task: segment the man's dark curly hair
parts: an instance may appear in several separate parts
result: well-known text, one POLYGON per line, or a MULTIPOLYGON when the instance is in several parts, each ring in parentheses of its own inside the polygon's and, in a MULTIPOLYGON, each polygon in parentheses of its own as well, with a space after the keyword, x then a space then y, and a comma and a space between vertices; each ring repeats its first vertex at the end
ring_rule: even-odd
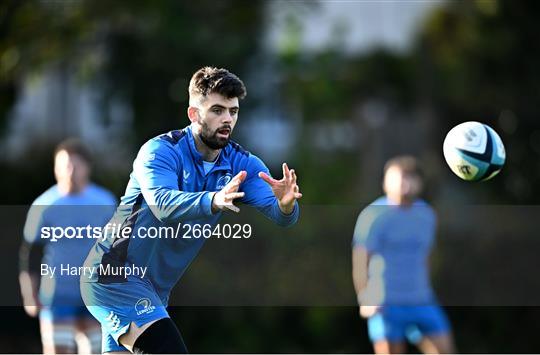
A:
POLYGON ((77 155, 83 159, 87 164, 92 164, 92 156, 90 151, 85 145, 82 141, 76 138, 68 138, 57 145, 54 151, 54 158, 61 151, 65 151, 69 154, 77 155))
POLYGON ((230 99, 237 97, 241 100, 246 96, 247 92, 243 82, 235 75, 225 69, 206 66, 195 72, 190 81, 188 92, 190 97, 190 104, 194 104, 193 100, 198 100, 203 99, 208 95, 212 93, 217 93, 230 99))
POLYGON ((418 161, 415 157, 407 155, 403 155, 401 156, 397 156, 387 161, 384 168, 385 175, 390 168, 395 167, 399 168, 403 173, 409 175, 417 177, 423 180, 423 173, 421 169, 418 161))

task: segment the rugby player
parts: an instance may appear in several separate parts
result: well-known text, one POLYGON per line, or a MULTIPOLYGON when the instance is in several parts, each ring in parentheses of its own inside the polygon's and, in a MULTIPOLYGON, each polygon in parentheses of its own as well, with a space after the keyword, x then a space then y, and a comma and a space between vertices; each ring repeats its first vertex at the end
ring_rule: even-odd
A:
POLYGON ((116 206, 116 200, 112 193, 90 181, 90 153, 79 140, 69 139, 57 145, 54 156, 54 172, 57 183, 42 194, 34 201, 28 213, 24 229, 24 240, 20 250, 20 283, 25 311, 32 317, 39 315, 41 336, 44 353, 92 353, 100 352, 101 336, 99 324, 86 309, 80 294, 79 274, 59 276, 60 268, 81 267, 95 240, 86 235, 82 238, 72 239, 64 238, 53 241, 42 238, 42 228, 103 227, 113 214, 116 206), (42 265, 46 265, 46 270, 53 269, 58 270, 56 277, 42 272, 42 265))
POLYGON ((261 160, 230 139, 238 119, 239 101, 246 96, 246 88, 239 78, 225 69, 205 67, 194 73, 189 85, 189 104, 187 115, 192 124, 183 129, 171 131, 151 139, 142 146, 133 164, 133 169, 124 195, 113 219, 115 224, 120 223, 132 233, 126 239, 118 233, 96 243, 85 262, 88 267, 147 267, 146 276, 100 274, 81 278, 83 297, 90 312, 101 322, 104 352, 181 353, 188 352, 179 331, 166 311, 170 292, 203 245, 205 238, 176 239, 172 238, 137 238, 138 231, 144 228, 176 225, 180 223, 216 225, 225 210, 238 212, 239 208, 234 202, 251 205, 280 226, 289 226, 297 222, 299 211, 298 200, 301 196, 294 170, 283 164, 283 179, 277 180, 271 177, 268 169, 261 160))
POLYGON ((375 352, 380 354, 405 353, 406 340, 413 342, 425 353, 448 353, 455 352, 449 322, 443 310, 437 303, 429 278, 428 261, 436 230, 436 214, 426 202, 419 198, 423 183, 416 159, 409 156, 401 156, 390 160, 386 163, 383 185, 385 196, 379 198, 363 210, 358 218, 353 237, 353 278, 362 317, 368 318, 369 336, 374 345, 375 352))

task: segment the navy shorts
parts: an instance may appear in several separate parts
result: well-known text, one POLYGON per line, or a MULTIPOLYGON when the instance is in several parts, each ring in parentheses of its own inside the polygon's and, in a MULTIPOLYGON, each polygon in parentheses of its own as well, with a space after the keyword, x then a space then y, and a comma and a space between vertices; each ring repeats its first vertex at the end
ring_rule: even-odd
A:
POLYGON ((81 291, 86 307, 95 318, 100 322, 102 330, 102 352, 127 351, 118 341, 119 337, 127 333, 132 322, 139 327, 149 322, 169 317, 165 307, 156 293, 151 283, 147 280, 132 276, 127 282, 102 284, 97 282, 81 282, 81 291))
POLYGON ((427 336, 450 333, 450 324, 443 310, 439 305, 433 304, 434 305, 410 306, 384 306, 374 315, 368 319, 368 326, 369 336, 372 342, 383 340, 394 342, 401 342, 407 339, 414 343, 418 342, 422 336, 427 336))

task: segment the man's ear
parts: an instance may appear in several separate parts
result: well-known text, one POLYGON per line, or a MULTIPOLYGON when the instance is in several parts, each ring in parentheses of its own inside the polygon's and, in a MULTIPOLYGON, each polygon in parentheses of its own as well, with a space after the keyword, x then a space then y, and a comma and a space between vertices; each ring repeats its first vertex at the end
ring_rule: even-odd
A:
POLYGON ((198 108, 197 110, 197 108, 193 106, 189 106, 187 110, 188 117, 192 123, 194 123, 198 122, 199 118, 198 108))

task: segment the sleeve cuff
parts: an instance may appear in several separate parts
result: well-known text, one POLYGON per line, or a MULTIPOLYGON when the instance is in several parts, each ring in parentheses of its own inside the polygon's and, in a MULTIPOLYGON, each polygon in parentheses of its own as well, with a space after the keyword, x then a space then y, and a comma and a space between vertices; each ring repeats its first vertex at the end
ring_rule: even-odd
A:
POLYGON ((208 216, 212 216, 213 215, 212 210, 212 204, 213 198, 216 192, 208 192, 203 195, 202 200, 202 209, 204 214, 208 216))
POLYGON ((279 225, 285 226, 289 226, 295 224, 297 221, 299 217, 299 206, 297 202, 295 202, 294 208, 291 214, 286 214, 282 212, 276 199, 274 207, 278 210, 277 211, 279 218, 279 225))

